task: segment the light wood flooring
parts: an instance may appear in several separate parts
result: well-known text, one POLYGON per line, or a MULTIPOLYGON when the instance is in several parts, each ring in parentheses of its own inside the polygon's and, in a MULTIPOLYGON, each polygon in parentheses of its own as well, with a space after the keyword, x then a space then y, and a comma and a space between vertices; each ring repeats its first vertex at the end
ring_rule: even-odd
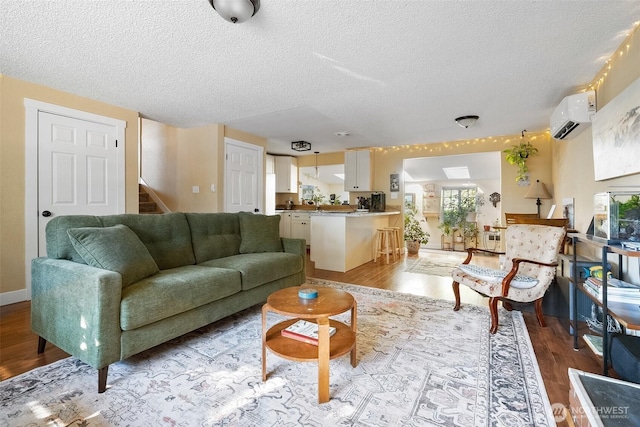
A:
MULTIPOLYGON (((580 351, 573 351, 573 339, 568 332, 568 320, 546 315, 547 328, 540 327, 533 312, 525 311, 524 316, 538 361, 549 398, 551 403, 569 404, 569 384, 567 369, 571 367, 598 374, 602 373, 601 359, 594 355, 581 340, 580 351)), ((453 301, 450 278, 405 272, 406 266, 416 258, 421 257, 433 260, 464 260, 464 254, 460 253, 421 250, 418 255, 406 255, 401 260, 385 264, 379 259, 377 263, 371 262, 345 273, 340 273, 316 269, 311 261, 307 261, 307 276, 312 277, 414 294, 453 301)), ((68 355, 49 343, 43 354, 37 355, 37 336, 30 331, 30 302, 24 302, 0 307, 0 381, 38 367, 47 365, 68 355)), ((474 304, 487 305, 488 300, 461 285, 461 294, 462 304, 474 304)), ((474 257, 474 262, 482 263, 488 266, 495 266, 495 258, 483 257, 474 257)), ((559 422, 559 426, 570 425, 565 422, 559 422)))

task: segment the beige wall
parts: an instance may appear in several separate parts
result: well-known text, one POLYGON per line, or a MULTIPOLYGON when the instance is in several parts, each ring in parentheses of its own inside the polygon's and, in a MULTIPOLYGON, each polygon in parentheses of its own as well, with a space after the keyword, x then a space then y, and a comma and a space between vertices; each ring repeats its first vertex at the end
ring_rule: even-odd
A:
MULTIPOLYGON (((593 215, 593 194, 598 192, 615 190, 615 186, 640 186, 640 174, 633 175, 596 182, 594 176, 594 164, 591 128, 588 128, 573 140, 554 141, 552 145, 553 167, 553 177, 556 198, 559 202, 562 197, 575 197, 575 228, 582 232, 586 231, 593 215)), ((640 31, 636 30, 635 34, 622 44, 623 55, 614 55, 615 59, 601 84, 595 86, 598 111, 603 107, 633 82, 640 77, 640 31)))
POLYGON ((27 98, 127 121, 126 136, 126 162, 125 166, 126 204, 126 212, 138 212, 137 175, 138 112, 113 106, 46 87, 0 75, 0 236, 0 294, 25 290, 25 265, 31 261, 25 259, 25 116, 24 98, 27 98))
POLYGON ((266 148, 266 139, 217 124, 196 128, 179 128, 142 118, 141 131, 141 176, 171 211, 194 212, 218 212, 223 210, 224 202, 224 138, 226 137, 266 148), (199 186, 199 193, 193 193, 192 187, 199 186), (215 185, 216 191, 211 192, 211 185, 215 185))

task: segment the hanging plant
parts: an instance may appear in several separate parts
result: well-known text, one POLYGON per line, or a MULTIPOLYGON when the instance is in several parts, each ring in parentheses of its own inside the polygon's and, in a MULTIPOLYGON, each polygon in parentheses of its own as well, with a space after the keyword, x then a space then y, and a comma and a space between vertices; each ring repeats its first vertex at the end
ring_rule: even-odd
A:
POLYGON ((528 170, 526 163, 529 157, 538 153, 538 149, 532 145, 529 141, 524 139, 524 134, 527 130, 522 130, 522 140, 519 145, 513 146, 512 148, 504 150, 506 154, 506 159, 509 164, 517 166, 518 170, 516 178, 516 182, 526 179, 526 174, 528 170))

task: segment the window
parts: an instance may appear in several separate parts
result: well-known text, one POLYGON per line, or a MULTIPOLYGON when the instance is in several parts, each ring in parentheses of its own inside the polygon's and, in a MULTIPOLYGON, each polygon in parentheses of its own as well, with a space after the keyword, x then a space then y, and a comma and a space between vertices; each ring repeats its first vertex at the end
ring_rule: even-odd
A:
POLYGON ((443 187, 442 192, 442 216, 446 218, 446 214, 454 214, 458 212, 462 209, 467 212, 476 210, 476 204, 477 186, 470 187, 466 186, 464 187, 443 187))

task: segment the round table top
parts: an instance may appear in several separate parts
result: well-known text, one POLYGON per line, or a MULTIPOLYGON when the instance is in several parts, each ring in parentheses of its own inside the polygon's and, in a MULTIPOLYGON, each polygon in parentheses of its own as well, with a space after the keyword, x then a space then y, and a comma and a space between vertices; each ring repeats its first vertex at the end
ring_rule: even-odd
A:
POLYGON ((333 288, 308 285, 303 285, 300 287, 291 287, 279 290, 268 296, 267 303, 271 309, 282 314, 300 317, 312 318, 337 315, 342 313, 350 309, 354 306, 354 299, 352 295, 347 292, 333 288), (318 297, 313 299, 303 299, 298 296, 298 292, 301 288, 312 288, 318 290, 318 297))

